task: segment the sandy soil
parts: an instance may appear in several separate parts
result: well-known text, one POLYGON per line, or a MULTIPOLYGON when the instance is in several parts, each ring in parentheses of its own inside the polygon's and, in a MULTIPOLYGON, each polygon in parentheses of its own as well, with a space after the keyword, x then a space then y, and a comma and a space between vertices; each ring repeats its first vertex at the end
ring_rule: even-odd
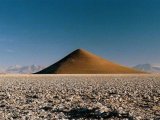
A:
POLYGON ((0 75, 0 120, 44 120, 67 119, 119 119, 127 119, 131 120, 133 119, 137 120, 146 119, 160 120, 160 75, 155 75, 151 74, 149 75, 0 75))

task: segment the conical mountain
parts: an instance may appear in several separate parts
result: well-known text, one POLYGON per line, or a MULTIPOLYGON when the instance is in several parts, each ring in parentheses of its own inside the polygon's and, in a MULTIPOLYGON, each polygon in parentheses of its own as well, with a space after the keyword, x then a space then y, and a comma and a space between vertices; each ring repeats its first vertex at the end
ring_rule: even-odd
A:
POLYGON ((142 72, 123 66, 119 65, 104 59, 93 54, 85 50, 81 49, 77 49, 59 61, 52 65, 37 73, 38 74, 116 74, 133 73, 142 73, 142 72))

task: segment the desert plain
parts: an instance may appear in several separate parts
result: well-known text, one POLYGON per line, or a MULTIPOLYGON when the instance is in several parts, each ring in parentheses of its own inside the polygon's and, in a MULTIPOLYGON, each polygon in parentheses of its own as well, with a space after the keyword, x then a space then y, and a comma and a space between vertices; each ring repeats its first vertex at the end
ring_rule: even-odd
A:
POLYGON ((60 75, 0 75, 0 120, 57 120, 62 119, 66 120, 75 119, 93 119, 126 120, 160 120, 160 75, 156 74, 131 74, 133 75, 125 74, 126 75, 118 74, 113 74, 107 75, 103 74, 99 75, 98 74, 90 75, 68 75, 64 75, 58 74, 60 75))

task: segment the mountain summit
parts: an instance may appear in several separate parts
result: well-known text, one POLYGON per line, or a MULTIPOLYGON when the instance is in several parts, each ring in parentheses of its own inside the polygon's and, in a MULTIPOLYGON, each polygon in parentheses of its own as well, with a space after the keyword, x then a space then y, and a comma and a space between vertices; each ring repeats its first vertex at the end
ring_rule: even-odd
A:
POLYGON ((119 65, 104 59, 93 54, 85 50, 81 49, 77 49, 59 61, 52 65, 46 68, 45 69, 38 72, 35 74, 116 74, 133 73, 143 73, 139 71, 134 69, 119 65))

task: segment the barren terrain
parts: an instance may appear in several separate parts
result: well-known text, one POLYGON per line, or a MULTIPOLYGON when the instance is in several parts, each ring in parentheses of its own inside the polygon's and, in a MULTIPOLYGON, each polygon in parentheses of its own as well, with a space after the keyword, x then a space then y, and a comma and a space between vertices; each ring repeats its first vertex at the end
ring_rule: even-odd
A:
POLYGON ((149 75, 0 75, 0 120, 44 120, 67 119, 130 119, 128 120, 137 119, 135 120, 147 119, 160 120, 160 75, 154 75, 149 75))

